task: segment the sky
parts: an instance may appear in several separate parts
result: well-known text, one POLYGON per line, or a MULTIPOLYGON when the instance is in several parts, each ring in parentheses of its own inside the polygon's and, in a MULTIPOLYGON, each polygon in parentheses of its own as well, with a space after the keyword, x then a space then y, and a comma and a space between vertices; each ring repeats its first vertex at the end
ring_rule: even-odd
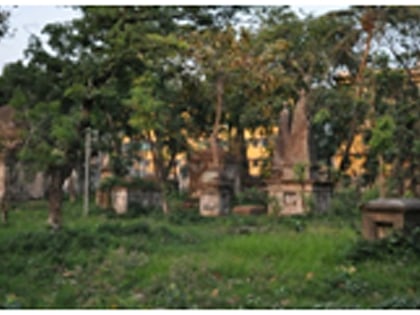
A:
MULTIPOLYGON (((80 13, 69 5, 55 5, 61 3, 56 1, 52 3, 44 2, 34 5, 29 4, 34 2, 22 3, 18 2, 19 6, 10 6, 17 2, 6 3, 2 6, 11 11, 10 23, 11 29, 11 34, 0 40, 0 73, 5 64, 16 61, 23 58, 23 51, 27 46, 29 38, 31 34, 40 35, 42 29, 46 24, 54 22, 61 22, 78 17, 80 13)), ((329 4, 328 0, 321 2, 317 2, 319 5, 309 1, 303 2, 297 2, 297 5, 291 5, 297 10, 301 9, 306 13, 321 14, 330 11, 347 7, 346 3, 339 5, 329 4)), ((159 1, 147 1, 123 2, 123 4, 131 4, 135 3, 139 4, 176 4, 176 2, 160 3, 159 1)), ((81 4, 114 4, 116 3, 96 2, 82 2, 72 1, 72 5, 81 4)), ((190 3, 188 2, 177 2, 185 5, 192 4, 197 4, 197 2, 190 3)), ((241 1, 240 4, 256 4, 256 2, 247 3, 247 1, 241 1)), ((275 2, 270 5, 288 4, 287 3, 275 2)), ((270 4, 270 2, 258 2, 258 4, 270 4)), ((211 4, 220 4, 216 3, 211 2, 211 4)))

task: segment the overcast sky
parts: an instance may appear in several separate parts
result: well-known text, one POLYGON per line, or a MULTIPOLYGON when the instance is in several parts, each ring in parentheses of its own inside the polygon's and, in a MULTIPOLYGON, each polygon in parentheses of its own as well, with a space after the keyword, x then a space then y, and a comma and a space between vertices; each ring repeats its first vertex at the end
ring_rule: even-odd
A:
MULTIPOLYGON (((11 11, 10 24, 12 31, 10 35, 0 40, 0 68, 1 72, 6 63, 14 62, 23 58, 23 52, 27 45, 30 34, 40 35, 42 28, 49 23, 70 20, 80 15, 78 11, 68 6, 57 6, 44 4, 33 6, 27 4, 16 7, 5 7, 11 11)), ((310 12, 320 14, 340 8, 346 7, 346 5, 303 5, 291 6, 297 9, 301 9, 305 12, 310 12)))

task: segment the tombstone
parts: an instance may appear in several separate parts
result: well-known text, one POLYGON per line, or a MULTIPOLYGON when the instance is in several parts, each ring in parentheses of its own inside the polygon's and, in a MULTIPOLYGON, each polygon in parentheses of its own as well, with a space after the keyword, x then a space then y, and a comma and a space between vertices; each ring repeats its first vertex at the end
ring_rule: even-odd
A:
POLYGON ((420 226, 420 199, 412 198, 382 198, 373 200, 365 204, 361 207, 362 213, 362 234, 365 239, 370 240, 380 239, 386 237, 394 231, 399 230, 406 232, 420 226))
POLYGON ((127 180, 127 185, 120 185, 112 187, 111 192, 111 204, 114 211, 118 214, 122 214, 127 213, 130 208, 133 207, 140 206, 144 208, 150 208, 148 207, 157 208, 162 205, 162 193, 158 189, 150 187, 149 188, 132 186, 131 186, 127 180))
POLYGON ((292 115, 287 107, 280 113, 279 132, 274 150, 272 165, 272 175, 267 181, 267 188, 269 196, 274 201, 269 206, 269 213, 277 213, 283 215, 303 214, 308 211, 311 205, 318 212, 326 211, 329 205, 332 191, 332 187, 327 170, 323 169, 317 162, 313 143, 311 137, 310 123, 307 118, 306 106, 307 98, 305 92, 301 90, 299 99, 292 115))
POLYGON ((225 215, 229 213, 230 202, 232 186, 226 178, 221 170, 217 168, 210 168, 203 172, 201 178, 200 177, 201 189, 199 199, 199 211, 202 216, 216 216, 225 215))
MULTIPOLYGON (((212 155, 211 150, 207 149, 197 152, 191 152, 188 158, 188 170, 189 192, 192 197, 200 197, 203 187, 202 178, 203 180, 203 174, 212 169, 212 155)), ((219 147, 218 149, 218 153, 220 164, 219 170, 224 182, 230 185, 234 193, 238 193, 241 185, 240 180, 239 168, 238 167, 233 156, 219 147)))
POLYGON ((230 202, 232 194, 238 191, 240 186, 240 178, 239 169, 235 162, 234 157, 219 147, 217 153, 219 157, 219 166, 215 167, 213 164, 212 153, 209 149, 198 152, 194 152, 189 156, 188 163, 188 169, 190 186, 189 191, 192 198, 199 198, 199 207, 201 216, 215 216, 224 215, 229 213, 230 202))

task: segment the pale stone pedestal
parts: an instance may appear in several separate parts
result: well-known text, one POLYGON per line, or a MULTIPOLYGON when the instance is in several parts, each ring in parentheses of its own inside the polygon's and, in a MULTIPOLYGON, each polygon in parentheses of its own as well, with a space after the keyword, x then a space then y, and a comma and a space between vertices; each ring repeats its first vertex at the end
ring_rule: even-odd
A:
POLYGON ((372 240, 384 238, 394 231, 399 230, 408 231, 416 227, 420 226, 420 199, 410 198, 403 198, 399 199, 395 198, 383 198, 370 201, 362 206, 362 234, 365 239, 372 240))
POLYGON ((218 187, 219 188, 214 187, 213 189, 209 188, 203 191, 200 197, 199 207, 201 216, 218 216, 225 215, 229 213, 230 198, 230 193, 225 189, 218 187))
POLYGON ((267 185, 268 194, 271 200, 268 209, 268 214, 289 215, 296 215, 308 213, 312 206, 316 212, 325 212, 328 208, 332 193, 332 189, 329 183, 320 183, 309 181, 302 183, 292 180, 280 180, 276 181, 272 181, 267 185))
POLYGON ((202 187, 199 199, 199 207, 200 215, 205 216, 216 216, 225 215, 229 213, 230 202, 231 196, 231 191, 230 186, 226 182, 221 179, 221 174, 216 170, 209 170, 204 172, 201 179, 202 187))
POLYGON ((112 207, 116 213, 121 214, 126 213, 130 206, 136 205, 140 205, 143 207, 157 207, 161 206, 161 193, 157 191, 144 191, 140 189, 130 188, 119 186, 115 186, 117 187, 112 188, 111 195, 111 199, 112 207))

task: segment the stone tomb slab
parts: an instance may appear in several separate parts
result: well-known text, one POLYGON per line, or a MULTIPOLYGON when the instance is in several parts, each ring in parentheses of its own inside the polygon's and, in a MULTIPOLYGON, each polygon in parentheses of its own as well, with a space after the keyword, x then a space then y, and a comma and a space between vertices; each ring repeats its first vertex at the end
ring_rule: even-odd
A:
POLYGON ((160 207, 161 203, 161 193, 157 191, 148 190, 144 191, 140 189, 136 189, 118 186, 117 186, 112 189, 111 194, 111 199, 112 207, 117 214, 123 214, 127 212, 129 208, 136 205, 140 205, 145 208, 150 207, 160 207))
POLYGON ((205 188, 201 194, 199 201, 199 205, 200 215, 208 217, 212 217, 229 214, 230 197, 230 193, 227 189, 217 188, 205 188))
POLYGON ((362 215, 362 234, 365 239, 370 240, 374 240, 384 238, 394 231, 401 230, 405 232, 409 231, 416 227, 420 226, 420 199, 412 198, 381 198, 370 201, 361 207, 362 215))
POLYGON ((315 211, 319 213, 326 211, 329 205, 331 196, 331 187, 329 184, 315 183, 307 181, 303 184, 296 181, 283 181, 276 184, 272 183, 267 187, 269 196, 273 201, 269 206, 268 213, 273 214, 277 213, 280 215, 302 215, 308 212, 311 206, 315 207, 315 211))

